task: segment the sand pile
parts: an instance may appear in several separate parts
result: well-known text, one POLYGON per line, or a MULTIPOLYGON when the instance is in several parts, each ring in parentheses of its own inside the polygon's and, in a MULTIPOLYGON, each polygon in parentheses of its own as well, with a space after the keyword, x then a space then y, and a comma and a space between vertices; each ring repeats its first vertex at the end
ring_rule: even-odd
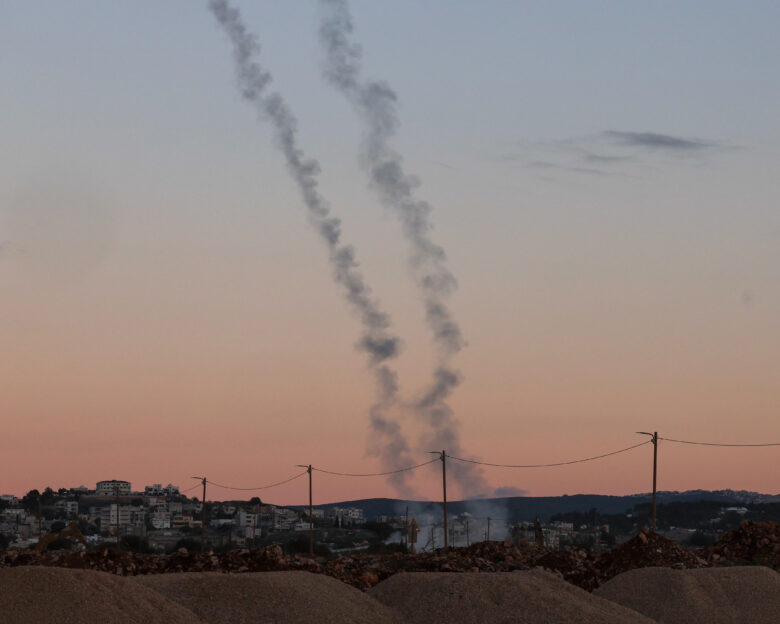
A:
POLYGON ((478 623, 577 624, 655 624, 650 620, 631 610, 593 595, 568 583, 555 574, 539 570, 494 574, 472 573, 455 574, 439 573, 408 573, 398 574, 382 582, 369 591, 369 595, 394 609, 403 621, 412 624, 433 624, 439 622, 458 624, 478 623))
POLYGON ((630 571, 615 577, 593 593, 633 609, 664 624, 751 624, 780 622, 780 574, 768 568, 758 566, 684 570, 676 570, 660 568, 647 568, 630 571))
POLYGON ((298 571, 227 574, 207 572, 140 576, 127 581, 156 591, 186 607, 209 623, 287 623, 348 624, 352 623, 395 624, 397 620, 390 610, 364 593, 333 578, 324 575, 298 571))
POLYGON ((99 572, 45 567, 17 567, 0 569, 0 620, 5 624, 48 624, 131 623, 164 622, 168 624, 202 624, 201 620, 191 612, 154 591, 126 579, 99 572))

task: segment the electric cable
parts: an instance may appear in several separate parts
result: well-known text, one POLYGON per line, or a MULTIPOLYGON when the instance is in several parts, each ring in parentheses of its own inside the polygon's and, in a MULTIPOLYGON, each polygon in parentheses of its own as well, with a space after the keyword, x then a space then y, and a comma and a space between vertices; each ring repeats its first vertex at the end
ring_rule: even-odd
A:
POLYGON ((647 440, 629 447, 607 453, 587 458, 569 461, 545 464, 521 465, 515 465, 491 463, 468 459, 447 455, 447 457, 457 461, 494 467, 521 468, 532 468, 551 467, 575 464, 592 461, 631 450, 644 445, 651 443, 651 440, 647 440))
POLYGON ((695 445, 697 445, 727 447, 767 447, 780 446, 780 443, 767 443, 745 444, 719 443, 715 443, 692 441, 679 440, 675 439, 661 437, 659 436, 658 440, 663 440, 676 443, 695 445))
POLYGON ((285 480, 267 485, 258 487, 247 488, 243 487, 235 487, 218 484, 212 481, 207 479, 208 484, 221 488, 233 490, 244 491, 264 490, 282 485, 299 478, 308 472, 304 471, 296 475, 285 480))
POLYGON ((420 464, 386 472, 372 473, 344 473, 326 470, 314 467, 312 467, 312 470, 331 475, 354 477, 366 477, 383 476, 413 470, 440 460, 438 457, 429 461, 420 464))

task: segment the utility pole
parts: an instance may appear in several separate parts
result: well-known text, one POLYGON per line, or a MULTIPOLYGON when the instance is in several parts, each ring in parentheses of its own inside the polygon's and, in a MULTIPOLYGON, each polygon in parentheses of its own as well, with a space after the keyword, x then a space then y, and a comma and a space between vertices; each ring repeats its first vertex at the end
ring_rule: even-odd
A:
POLYGON ((646 432, 637 432, 637 433, 651 436, 651 441, 653 445, 653 478, 652 501, 652 532, 656 533, 657 524, 656 520, 657 516, 656 511, 657 485, 657 462, 658 440, 658 435, 657 431, 652 433, 646 432))
POLYGON ((447 509, 446 482, 446 451, 442 450, 441 452, 429 452, 435 454, 439 454, 442 465, 443 493, 443 518, 444 540, 444 549, 448 548, 448 532, 447 509))
POLYGON ((309 478, 309 551, 310 557, 314 555, 313 521, 312 485, 312 465, 298 465, 298 467, 306 468, 309 478))
POLYGON ((207 480, 205 476, 203 477, 194 476, 191 478, 201 480, 203 485, 202 502, 201 542, 201 553, 205 552, 205 533, 206 511, 205 501, 206 497, 206 488, 207 480))
MULTIPOLYGON (((38 540, 40 544, 42 537, 42 515, 41 496, 39 492, 37 499, 38 521, 38 540)), ((17 518, 18 520, 18 515, 17 518)))
POLYGON ((469 523, 468 518, 465 523, 466 527, 466 534, 467 548, 470 544, 469 535, 469 523))
POLYGON ((405 532, 404 543, 406 551, 408 551, 409 533, 409 522, 408 518, 409 510, 408 505, 406 506, 405 521, 405 532))
POLYGON ((658 433, 654 431, 652 440, 653 446, 653 483, 652 506, 652 530, 654 534, 656 531, 656 507, 657 485, 657 462, 658 440, 658 433))
POLYGON ((121 528, 120 513, 119 484, 115 482, 115 493, 116 515, 116 526, 117 530, 116 537, 116 548, 118 552, 121 550, 121 528))
POLYGON ((253 514, 253 524, 252 545, 252 549, 255 550, 256 548, 257 520, 258 518, 257 514, 253 514))

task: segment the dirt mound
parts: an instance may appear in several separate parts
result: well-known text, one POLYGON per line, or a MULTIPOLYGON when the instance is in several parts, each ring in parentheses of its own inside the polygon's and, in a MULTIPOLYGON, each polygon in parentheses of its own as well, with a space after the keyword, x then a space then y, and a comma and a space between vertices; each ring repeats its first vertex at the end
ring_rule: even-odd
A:
POLYGON ((578 624, 651 624, 652 621, 631 610, 588 593, 566 582, 552 573, 539 570, 486 574, 407 573, 395 575, 369 591, 369 595, 394 609, 404 622, 412 624, 432 624, 438 622, 461 624, 489 622, 507 624, 513 623, 578 624))
POLYGON ((659 568, 648 568, 630 571, 615 577, 593 593, 633 609, 660 622, 687 624, 748 624, 780 622, 780 574, 764 567, 756 566, 706 569, 678 570, 659 568))
POLYGON ((113 575, 85 570, 71 570, 63 568, 31 567, 0 568, 0 620, 5 624, 27 624, 31 623, 82 624, 110 622, 120 624, 155 622, 162 621, 168 624, 203 624, 201 620, 190 611, 152 590, 113 575))
POLYGON ((397 622, 391 611, 364 593, 337 580, 323 575, 292 571, 288 572, 267 572, 243 574, 191 573, 138 576, 128 582, 150 588, 179 603, 210 623, 240 624, 245 623, 337 623, 342 624, 371 622, 375 624, 388 624, 397 622))
POLYGON ((298 556, 285 556, 279 546, 273 545, 265 548, 254 550, 234 550, 223 554, 203 553, 191 553, 184 549, 168 555, 148 555, 116 550, 107 548, 87 551, 70 551, 64 550, 41 553, 30 550, 10 550, 0 553, 0 566, 39 565, 98 570, 126 576, 172 572, 207 571, 233 572, 293 570, 297 569, 318 570, 318 564, 309 558, 298 556))
POLYGON ((767 566, 780 571, 780 523, 772 522, 753 522, 747 521, 742 523, 738 529, 729 532, 722 536, 712 547, 705 549, 703 553, 709 562, 718 565, 743 564, 747 563, 767 566))
POLYGON ((658 534, 643 531, 627 542, 611 550, 601 553, 595 563, 601 583, 619 574, 636 568, 655 567, 663 567, 681 569, 702 567, 707 565, 705 561, 697 557, 693 552, 658 534))
POLYGON ((597 570, 595 568, 593 560, 587 553, 581 550, 574 550, 570 551, 551 551, 535 559, 535 566, 555 571, 561 575, 565 580, 590 592, 597 587, 599 583, 597 570))

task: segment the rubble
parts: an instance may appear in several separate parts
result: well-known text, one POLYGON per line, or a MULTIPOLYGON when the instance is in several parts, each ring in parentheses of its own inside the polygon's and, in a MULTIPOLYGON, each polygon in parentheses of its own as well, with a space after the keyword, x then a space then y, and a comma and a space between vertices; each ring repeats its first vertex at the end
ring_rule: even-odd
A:
POLYGON ((588 591, 592 591, 599 586, 599 575, 595 565, 595 558, 582 550, 572 550, 570 551, 551 551, 536 559, 534 565, 555 572, 570 583, 588 591))
POLYGON ((96 570, 124 576, 189 572, 211 572, 234 573, 299 570, 328 575, 362 590, 367 590, 393 575, 408 572, 477 572, 490 573, 543 568, 553 572, 570 583, 590 591, 622 572, 642 567, 661 567, 682 569, 751 563, 780 568, 780 530, 777 523, 747 523, 726 535, 712 547, 696 553, 645 529, 629 541, 611 550, 595 554, 579 550, 559 551, 527 543, 479 542, 468 546, 417 554, 378 554, 364 553, 316 558, 300 555, 285 555, 280 547, 274 545, 255 550, 235 550, 225 553, 193 553, 183 549, 167 555, 150 555, 105 549, 89 551, 51 551, 40 553, 30 550, 0 550, 0 567, 35 565, 96 570))
POLYGON ((780 523, 772 522, 757 522, 745 521, 736 529, 725 534, 712 546, 702 550, 701 555, 712 565, 764 565, 780 572, 780 523))
POLYGON ((639 534, 623 544, 611 550, 603 552, 596 560, 595 565, 600 583, 608 580, 621 573, 638 568, 653 567, 661 567, 679 569, 699 568, 707 566, 707 562, 699 557, 690 550, 677 544, 671 540, 644 528, 639 534))

